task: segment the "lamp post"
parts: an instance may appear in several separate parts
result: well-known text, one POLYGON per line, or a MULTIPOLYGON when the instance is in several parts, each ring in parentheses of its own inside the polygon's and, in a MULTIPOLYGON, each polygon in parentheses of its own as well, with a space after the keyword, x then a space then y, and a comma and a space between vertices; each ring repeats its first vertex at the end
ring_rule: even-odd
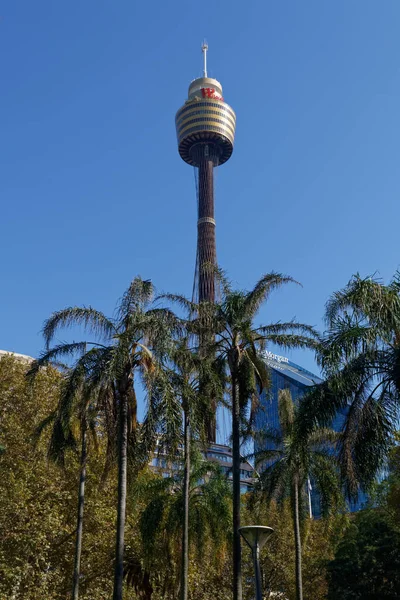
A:
POLYGON ((240 533, 252 551, 255 575, 256 600, 262 600, 261 575, 259 557, 260 551, 268 539, 274 531, 271 527, 254 525, 252 526, 244 526, 238 529, 240 533))

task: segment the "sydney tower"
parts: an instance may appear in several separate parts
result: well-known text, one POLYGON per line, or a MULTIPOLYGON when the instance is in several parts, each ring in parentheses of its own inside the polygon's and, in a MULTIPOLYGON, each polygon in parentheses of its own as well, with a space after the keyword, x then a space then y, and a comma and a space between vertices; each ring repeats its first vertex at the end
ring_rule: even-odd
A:
POLYGON ((195 167, 196 173, 198 208, 197 235, 197 250, 194 288, 196 301, 215 302, 215 275, 211 269, 203 269, 206 263, 216 264, 216 248, 214 206, 214 168, 226 162, 232 155, 236 122, 236 115, 232 108, 224 101, 221 84, 216 80, 207 76, 207 53, 208 47, 205 42, 202 47, 204 62, 203 77, 194 80, 190 85, 186 102, 178 111, 175 118, 179 152, 182 159, 187 163, 195 167))

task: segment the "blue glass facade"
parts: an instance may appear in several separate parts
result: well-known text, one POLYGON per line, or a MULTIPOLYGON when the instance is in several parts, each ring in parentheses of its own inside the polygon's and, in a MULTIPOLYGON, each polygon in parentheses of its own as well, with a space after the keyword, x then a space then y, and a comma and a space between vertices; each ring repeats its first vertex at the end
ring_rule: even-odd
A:
MULTIPOLYGON (((228 446, 215 443, 210 445, 206 451, 201 453, 207 460, 215 462, 220 466, 221 470, 230 482, 232 479, 232 450, 228 446)), ((175 472, 183 468, 182 462, 171 462, 170 458, 165 454, 162 447, 160 447, 159 440, 156 441, 156 449, 149 464, 151 468, 160 474, 164 477, 169 477, 175 472)), ((240 485, 241 493, 247 493, 252 490, 253 484, 253 476, 254 468, 244 457, 241 462, 240 475, 240 485)), ((183 448, 181 444, 178 449, 178 454, 182 457, 183 448)))
MULTIPOLYGON (((257 432, 261 432, 269 428, 280 430, 278 410, 278 392, 282 389, 289 389, 292 397, 295 402, 299 401, 308 387, 320 382, 320 378, 285 358, 267 352, 266 360, 271 372, 271 386, 269 390, 263 392, 260 397, 260 404, 255 417, 255 452, 274 447, 271 443, 261 443, 261 436, 257 436, 257 432)), ((315 517, 321 514, 319 494, 311 482, 311 491, 310 495, 312 512, 315 517)), ((347 410, 345 409, 337 413, 331 427, 336 431, 340 431, 344 424, 347 410)), ((361 509, 367 501, 366 494, 360 493, 357 500, 349 503, 349 511, 354 512, 361 509)))

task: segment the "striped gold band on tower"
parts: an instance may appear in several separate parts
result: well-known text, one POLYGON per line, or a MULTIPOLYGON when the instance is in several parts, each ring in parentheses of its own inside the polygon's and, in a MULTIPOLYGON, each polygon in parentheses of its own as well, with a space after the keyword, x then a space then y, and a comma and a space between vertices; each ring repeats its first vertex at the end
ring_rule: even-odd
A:
POLYGON ((186 135, 188 131, 192 131, 194 127, 200 127, 200 129, 206 129, 211 127, 211 129, 216 128, 222 129, 226 132, 226 136, 230 138, 233 143, 234 137, 234 130, 232 126, 229 121, 211 115, 199 118, 195 118, 185 123, 183 123, 179 129, 177 127, 177 134, 179 140, 186 135))

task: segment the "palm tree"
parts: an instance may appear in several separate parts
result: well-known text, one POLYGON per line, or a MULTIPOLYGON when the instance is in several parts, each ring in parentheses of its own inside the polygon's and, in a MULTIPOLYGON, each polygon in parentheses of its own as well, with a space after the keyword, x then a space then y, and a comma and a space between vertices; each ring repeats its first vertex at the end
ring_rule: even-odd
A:
MULTIPOLYGON (((200 560, 204 553, 205 547, 213 546, 215 550, 220 550, 229 540, 229 524, 231 520, 231 495, 229 482, 216 463, 204 460, 196 445, 192 445, 191 454, 191 471, 188 479, 189 501, 186 510, 184 489, 186 484, 185 460, 181 464, 175 457, 175 464, 170 466, 170 475, 165 477, 166 472, 163 467, 164 477, 156 475, 149 476, 145 474, 136 483, 133 489, 133 496, 139 498, 144 505, 140 518, 140 527, 144 558, 144 572, 148 573, 146 584, 156 581, 158 567, 157 562, 161 555, 166 571, 165 581, 161 583, 165 596, 168 589, 172 593, 173 597, 177 597, 174 573, 174 552, 181 546, 183 515, 187 509, 190 538, 200 560)), ((127 577, 137 586, 137 561, 133 554, 126 567, 127 577)), ((179 578, 182 596, 182 568, 179 578)))
POLYGON ((317 425, 326 425, 331 422, 338 410, 345 410, 347 414, 339 454, 343 476, 349 496, 355 495, 360 485, 366 488, 371 484, 386 458, 391 442, 394 423, 398 415, 400 395, 400 273, 398 272, 388 286, 373 278, 362 278, 358 275, 354 276, 343 290, 334 293, 327 303, 326 316, 327 329, 319 347, 318 359, 326 376, 326 381, 313 389, 302 404, 302 419, 307 421, 310 430, 317 425))
POLYGON ((190 347, 190 337, 187 331, 185 336, 176 338, 164 362, 161 375, 158 380, 157 391, 153 390, 152 401, 149 406, 143 427, 148 427, 151 421, 159 439, 159 448, 168 453, 172 461, 177 459, 178 447, 182 441, 182 428, 183 430, 183 484, 182 488, 183 500, 182 526, 181 577, 180 596, 182 600, 187 600, 188 590, 189 546, 189 482, 191 469, 190 460, 190 449, 193 441, 204 446, 211 412, 210 397, 216 400, 223 395, 223 385, 218 374, 214 371, 212 361, 196 352, 196 348, 190 347))
POLYGON ((208 354, 215 357, 218 372, 226 371, 230 377, 232 423, 233 495, 233 600, 242 600, 240 528, 240 451, 241 439, 246 421, 249 428, 260 391, 269 385, 269 372, 264 360, 260 357, 260 353, 270 342, 284 348, 301 347, 315 347, 317 334, 312 327, 293 321, 285 323, 275 323, 265 326, 256 326, 254 321, 261 307, 268 299, 272 291, 289 282, 297 283, 291 278, 277 273, 271 273, 263 276, 251 291, 234 290, 222 272, 217 269, 217 274, 221 289, 221 301, 214 304, 203 302, 197 305, 180 296, 169 296, 170 300, 177 302, 188 311, 192 329, 197 335, 203 345, 205 340, 209 340, 208 354), (246 420, 246 412, 250 401, 250 419, 246 420))
POLYGON ((140 434, 137 422, 137 404, 135 390, 135 379, 138 374, 150 390, 158 371, 158 360, 169 346, 171 329, 175 322, 167 311, 161 311, 151 307, 154 289, 152 283, 137 277, 132 282, 117 305, 116 318, 108 318, 101 312, 89 307, 70 307, 54 313, 45 323, 43 330, 47 349, 44 355, 37 361, 38 367, 60 358, 79 356, 85 366, 87 380, 92 387, 102 391, 104 395, 111 394, 117 410, 118 434, 118 494, 115 563, 113 600, 122 600, 123 588, 123 572, 124 538, 126 510, 128 449, 128 442, 137 445, 140 434), (94 341, 87 340, 50 346, 58 329, 81 326, 85 332, 94 335, 94 341), (93 346, 92 351, 86 352, 87 346, 93 346))
POLYGON ((334 452, 334 445, 339 434, 330 429, 322 429, 313 432, 309 435, 305 435, 298 414, 298 409, 294 403, 288 389, 283 389, 278 392, 278 410, 280 426, 278 430, 268 429, 259 435, 268 448, 255 454, 257 464, 261 465, 262 471, 256 489, 260 490, 269 500, 281 500, 286 496, 290 497, 292 506, 295 545, 296 599, 302 600, 303 596, 302 585, 302 553, 300 529, 300 520, 302 496, 310 477, 320 491, 322 508, 324 513, 329 512, 333 506, 339 506, 341 502, 341 485, 334 452))

